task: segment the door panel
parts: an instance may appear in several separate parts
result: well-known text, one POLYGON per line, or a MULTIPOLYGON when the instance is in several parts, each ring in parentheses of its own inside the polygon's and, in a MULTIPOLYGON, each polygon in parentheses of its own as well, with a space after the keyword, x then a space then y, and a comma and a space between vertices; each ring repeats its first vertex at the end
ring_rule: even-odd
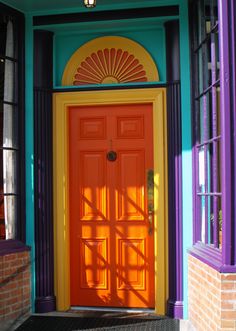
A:
POLYGON ((106 218, 106 199, 107 195, 106 182, 106 156, 104 152, 92 151, 88 151, 84 152, 80 152, 79 174, 80 192, 80 217, 81 221, 101 220, 106 218))
POLYGON ((69 107, 69 156, 70 228, 71 282, 71 305, 84 306, 141 307, 154 307, 154 250, 153 235, 150 231, 150 225, 148 221, 147 198, 147 182, 146 177, 147 169, 153 169, 152 105, 148 104, 140 105, 126 105, 69 107), (116 161, 109 161, 106 153, 110 151, 115 151, 117 155, 116 161))

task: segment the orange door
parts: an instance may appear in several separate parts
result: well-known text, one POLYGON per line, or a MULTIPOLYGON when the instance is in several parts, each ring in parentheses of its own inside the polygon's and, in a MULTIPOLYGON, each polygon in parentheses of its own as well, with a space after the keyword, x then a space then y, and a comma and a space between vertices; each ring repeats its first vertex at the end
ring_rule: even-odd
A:
POLYGON ((71 290, 71 306, 149 307, 154 307, 154 251, 153 234, 150 230, 147 208, 147 170, 153 168, 152 104, 143 105, 124 105, 73 107, 69 107, 69 152, 70 196, 70 218, 71 290))

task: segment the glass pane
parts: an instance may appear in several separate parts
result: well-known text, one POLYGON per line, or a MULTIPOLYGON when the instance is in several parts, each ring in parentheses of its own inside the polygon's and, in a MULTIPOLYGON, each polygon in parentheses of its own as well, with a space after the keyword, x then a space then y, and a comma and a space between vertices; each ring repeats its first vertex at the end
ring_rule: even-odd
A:
POLYGON ((199 151, 199 162, 198 166, 199 172, 199 192, 204 193, 205 191, 205 170, 204 153, 204 149, 202 146, 199 151))
POLYGON ((6 239, 14 239, 16 236, 16 230, 17 232, 16 225, 17 205, 17 197, 15 196, 4 196, 4 209, 5 223, 5 227, 6 239))
POLYGON ((15 102, 14 91, 15 69, 14 62, 10 60, 5 60, 4 65, 4 83, 3 100, 6 102, 15 102))
POLYGON ((201 241, 205 243, 206 243, 206 226, 205 228, 206 220, 206 201, 205 196, 203 196, 199 199, 201 199, 201 216, 200 214, 201 218, 201 241))
POLYGON ((18 116, 17 107, 12 105, 4 104, 3 105, 1 110, 0 108, 0 146, 13 148, 17 148, 18 146, 18 125, 17 127, 18 116))
POLYGON ((0 239, 14 239, 16 232, 15 224, 17 212, 17 196, 4 196, 4 194, 17 194, 16 168, 17 156, 17 152, 13 151, 5 150, 1 150, 0 153, 0 239))
POLYGON ((4 180, 3 185, 4 193, 12 193, 16 194, 17 192, 17 178, 16 174, 17 158, 17 152, 15 151, 7 150, 3 150, 3 176, 4 180))
MULTIPOLYGON (((0 240, 5 239, 5 234, 6 236, 5 229, 5 222, 4 205, 4 197, 2 193, 3 193, 3 189, 1 185, 0 192, 0 240)), ((2 181, 1 182, 2 184, 2 181)))
POLYGON ((212 196, 211 199, 211 207, 210 226, 210 239, 209 243, 213 244, 215 248, 221 248, 222 244, 222 216, 221 201, 221 197, 217 196, 212 196))
POLYGON ((200 141, 201 143, 205 142, 210 138, 211 122, 211 110, 210 103, 211 101, 209 97, 209 94, 207 94, 200 98, 200 130, 199 135, 200 141))
POLYGON ((1 59, 1 55, 5 55, 6 45, 6 38, 7 28, 7 24, 6 17, 1 15, 0 18, 0 57, 1 59))
POLYGON ((4 60, 0 58, 0 101, 3 100, 4 94, 4 76, 5 70, 4 72, 5 68, 5 62, 4 60))
POLYGON ((216 33, 215 34, 215 48, 216 54, 215 52, 216 62, 216 70, 217 68, 216 75, 216 80, 220 79, 220 66, 219 51, 219 36, 218 32, 216 33))
POLYGON ((0 193, 15 194, 17 193, 17 180, 16 173, 17 157, 17 153, 16 151, 6 150, 0 150, 0 193))
POLYGON ((200 143, 203 143, 204 141, 204 129, 203 131, 204 125, 204 105, 203 98, 201 98, 199 103, 200 105, 200 119, 199 134, 199 139, 200 143))
POLYGON ((202 54, 203 54, 202 48, 200 48, 198 52, 198 72, 199 88, 199 93, 200 95, 203 91, 203 58, 202 54))
POLYGON ((206 51, 207 65, 208 71, 207 69, 206 78, 206 87, 211 86, 212 82, 212 54, 211 50, 212 44, 211 38, 210 37, 207 41, 206 46, 206 51))
POLYGON ((213 26, 218 22, 218 1, 216 0, 212 0, 212 16, 211 18, 213 26))

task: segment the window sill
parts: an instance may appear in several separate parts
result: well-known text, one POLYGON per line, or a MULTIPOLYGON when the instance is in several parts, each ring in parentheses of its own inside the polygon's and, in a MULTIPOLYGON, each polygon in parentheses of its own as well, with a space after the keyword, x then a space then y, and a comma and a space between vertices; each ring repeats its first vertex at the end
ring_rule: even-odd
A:
POLYGON ((17 253, 19 252, 30 251, 30 247, 19 241, 15 240, 3 240, 1 241, 0 242, 0 256, 4 256, 5 255, 17 253))
POLYGON ((200 242, 197 242, 192 248, 188 250, 188 253, 201 261, 216 270, 221 273, 236 273, 236 265, 223 265, 222 262, 222 254, 220 250, 204 244, 200 242))

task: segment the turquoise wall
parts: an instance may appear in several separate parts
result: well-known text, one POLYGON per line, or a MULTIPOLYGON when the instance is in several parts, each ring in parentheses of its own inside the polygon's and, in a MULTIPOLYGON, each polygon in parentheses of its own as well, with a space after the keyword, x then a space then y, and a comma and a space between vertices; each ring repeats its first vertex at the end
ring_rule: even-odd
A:
POLYGON ((92 26, 88 26, 85 24, 79 25, 48 27, 50 30, 54 32, 54 86, 58 88, 61 84, 61 81, 64 69, 72 54, 80 47, 87 42, 95 38, 105 36, 123 36, 131 39, 142 45, 150 54, 153 58, 157 66, 161 82, 166 82, 166 64, 165 41, 164 21, 153 20, 128 20, 125 22, 104 22, 101 27, 101 23, 96 24, 92 24, 92 26))
POLYGON ((88 41, 95 38, 103 36, 121 36, 129 38, 135 41, 140 44, 150 53, 154 60, 156 64, 159 71, 160 79, 163 83, 166 79, 165 70, 166 65, 165 58, 165 35, 164 30, 162 26, 157 27, 149 30, 142 31, 142 26, 140 30, 132 31, 115 31, 111 33, 110 31, 102 33, 86 34, 78 34, 75 32, 67 34, 55 34, 54 41, 54 45, 55 55, 54 57, 55 61, 54 74, 55 72, 54 82, 56 86, 60 86, 63 73, 65 67, 70 58, 75 51, 81 46, 88 41))
POLYGON ((31 247, 31 272, 32 276, 31 281, 32 288, 31 295, 32 306, 32 310, 34 313, 35 289, 35 246, 34 223, 34 134, 33 127, 34 129, 33 102, 33 40, 32 15, 26 15, 25 42, 25 61, 26 75, 25 98, 25 163, 26 185, 26 244, 31 247))

